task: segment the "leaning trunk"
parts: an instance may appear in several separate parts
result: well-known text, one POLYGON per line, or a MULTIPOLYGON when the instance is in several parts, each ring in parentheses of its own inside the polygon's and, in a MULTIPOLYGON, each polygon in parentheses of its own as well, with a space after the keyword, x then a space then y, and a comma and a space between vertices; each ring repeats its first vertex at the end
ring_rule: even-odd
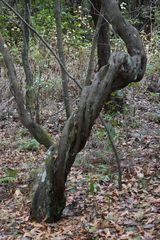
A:
POLYGON ((128 85, 129 83, 141 80, 144 74, 146 65, 146 56, 142 42, 136 29, 123 19, 116 0, 103 0, 102 3, 108 20, 112 25, 114 29, 124 41, 126 44, 129 54, 121 52, 112 54, 107 65, 101 68, 99 72, 97 73, 92 85, 84 88, 81 94, 81 98, 77 112, 73 113, 72 114, 67 121, 63 130, 59 145, 56 149, 50 149, 46 159, 45 167, 42 173, 33 201, 31 211, 31 220, 53 222, 59 220, 65 205, 65 184, 68 175, 75 160, 77 153, 82 150, 89 136, 95 120, 99 115, 104 103, 108 100, 110 94, 114 91, 122 88, 128 85))
POLYGON ((65 183, 68 175, 75 160, 77 153, 82 150, 89 136, 95 120, 99 115, 104 103, 108 100, 110 94, 114 91, 122 88, 126 86, 131 82, 135 82, 141 80, 145 71, 146 63, 146 56, 142 42, 136 29, 127 22, 125 22, 117 5, 117 0, 108 0, 106 1, 102 1, 104 10, 107 14, 108 20, 126 44, 129 54, 121 52, 112 54, 109 60, 109 64, 101 68, 97 74, 93 82, 90 86, 84 88, 82 92, 78 110, 70 116, 63 130, 60 142, 58 148, 51 151, 47 157, 45 169, 42 174, 34 198, 31 211, 31 218, 37 221, 41 221, 44 220, 50 222, 56 221, 60 218, 65 205, 65 196, 64 192, 65 188, 65 183))

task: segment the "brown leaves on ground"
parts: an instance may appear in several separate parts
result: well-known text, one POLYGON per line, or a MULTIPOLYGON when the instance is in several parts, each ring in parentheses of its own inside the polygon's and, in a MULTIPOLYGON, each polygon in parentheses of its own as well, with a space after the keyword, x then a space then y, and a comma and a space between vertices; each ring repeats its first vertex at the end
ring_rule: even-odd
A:
MULTIPOLYGON (((148 104, 141 99, 137 99, 137 111, 140 122, 134 117, 134 122, 127 118, 125 124, 125 133, 119 139, 118 150, 122 157, 123 179, 123 189, 120 193, 117 188, 117 168, 114 159, 114 155, 106 152, 105 158, 110 160, 100 162, 101 157, 92 156, 92 152, 97 151, 102 151, 103 144, 92 136, 88 144, 80 156, 88 165, 94 165, 93 168, 86 167, 81 162, 73 167, 66 185, 67 205, 64 211, 62 218, 59 222, 51 224, 30 222, 29 217, 29 213, 33 191, 31 187, 32 173, 41 165, 45 150, 42 146, 38 151, 25 150, 20 146, 24 144, 20 138, 31 139, 20 125, 12 120, 0 123, 0 160, 1 164, 0 179, 5 179, 5 182, 1 181, 0 190, 0 201, 1 205, 0 214, 1 224, 0 239, 5 239, 9 240, 16 239, 26 240, 37 239, 72 240, 88 239, 134 240, 156 240, 160 239, 160 186, 159 177, 160 161, 159 157, 160 145, 158 130, 160 124, 147 117, 146 109, 148 109, 148 104), (8 171, 13 176, 6 179, 8 171), (132 127, 133 123, 140 124, 132 127), (103 164, 103 172, 101 168, 103 164), (90 158, 88 161, 88 154, 90 158)), ((101 125, 97 122, 97 129, 101 129, 101 125)), ((124 121, 124 117, 120 121, 124 121)))

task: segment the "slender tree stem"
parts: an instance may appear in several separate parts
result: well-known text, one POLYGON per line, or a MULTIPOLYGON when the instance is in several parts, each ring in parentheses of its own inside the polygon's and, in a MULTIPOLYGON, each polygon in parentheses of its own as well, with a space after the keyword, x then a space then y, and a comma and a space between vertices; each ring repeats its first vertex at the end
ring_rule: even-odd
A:
MULTIPOLYGON (((35 100, 35 95, 33 87, 33 76, 29 61, 29 49, 30 35, 30 31, 28 27, 22 22, 23 35, 23 39, 22 58, 22 64, 24 69, 26 85, 26 107, 30 114, 32 119, 34 118, 35 100)), ((23 13, 25 21, 29 23, 30 21, 30 11, 29 13, 30 5, 30 1, 28 0, 24 0, 22 1, 23 3, 23 13)))
POLYGON ((110 132, 106 123, 102 116, 100 114, 99 118, 104 127, 106 132, 112 148, 113 152, 114 152, 117 165, 118 169, 118 183, 119 189, 121 192, 122 188, 122 171, 120 163, 120 159, 115 145, 110 133, 110 132))
POLYGON ((60 0, 56 0, 55 5, 55 16, 56 22, 57 40, 57 46, 59 55, 59 59, 60 59, 64 67, 64 68, 60 65, 61 69, 62 81, 63 92, 64 98, 64 102, 66 113, 68 119, 71 113, 69 97, 68 88, 68 80, 66 72, 64 70, 65 67, 66 69, 65 62, 64 52, 63 41, 62 32, 61 15, 61 2, 60 0))
POLYGON ((93 39, 92 44, 90 55, 89 63, 87 71, 86 81, 85 82, 85 86, 90 85, 91 83, 91 79, 94 68, 94 62, 95 52, 97 44, 97 42, 99 31, 101 27, 101 24, 103 19, 102 8, 101 9, 101 14, 99 14, 98 20, 97 22, 95 31, 93 39))

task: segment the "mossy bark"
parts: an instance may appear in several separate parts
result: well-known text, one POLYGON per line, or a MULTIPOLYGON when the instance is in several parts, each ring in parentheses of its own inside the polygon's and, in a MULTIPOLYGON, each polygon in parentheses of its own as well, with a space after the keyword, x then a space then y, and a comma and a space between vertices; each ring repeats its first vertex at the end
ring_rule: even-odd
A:
POLYGON ((31 218, 36 220, 37 222, 41 222, 42 220, 42 215, 44 220, 47 222, 51 222, 59 220, 62 214, 62 212, 65 206, 66 200, 64 193, 65 185, 65 181, 61 177, 60 182, 57 172, 58 168, 57 167, 57 163, 56 159, 55 154, 57 155, 56 149, 54 149, 51 147, 47 153, 46 159, 45 160, 46 164, 45 167, 41 173, 39 183, 36 190, 32 204, 31 214, 31 218), (58 181, 58 185, 56 184, 58 181))

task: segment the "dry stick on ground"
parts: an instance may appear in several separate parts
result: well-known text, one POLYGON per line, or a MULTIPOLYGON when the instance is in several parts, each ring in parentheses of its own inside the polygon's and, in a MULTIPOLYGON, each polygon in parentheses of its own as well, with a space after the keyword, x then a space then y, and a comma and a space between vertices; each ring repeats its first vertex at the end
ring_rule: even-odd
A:
MULTIPOLYGON (((61 0, 56 0, 55 3, 55 18, 56 22, 57 40, 57 45, 59 56, 59 58, 63 64, 63 65, 66 69, 65 62, 63 44, 62 32, 61 15, 61 0)), ((65 109, 67 118, 69 117, 71 113, 69 97, 68 88, 68 78, 66 72, 65 72, 63 67, 60 64, 61 70, 62 80, 63 94, 65 109)))
POLYGON ((120 192, 122 189, 122 171, 120 163, 120 161, 118 153, 116 149, 116 147, 111 136, 110 132, 106 123, 102 117, 101 116, 99 117, 101 121, 104 126, 108 136, 109 140, 111 144, 111 146, 115 155, 116 161, 118 168, 118 185, 120 192))

